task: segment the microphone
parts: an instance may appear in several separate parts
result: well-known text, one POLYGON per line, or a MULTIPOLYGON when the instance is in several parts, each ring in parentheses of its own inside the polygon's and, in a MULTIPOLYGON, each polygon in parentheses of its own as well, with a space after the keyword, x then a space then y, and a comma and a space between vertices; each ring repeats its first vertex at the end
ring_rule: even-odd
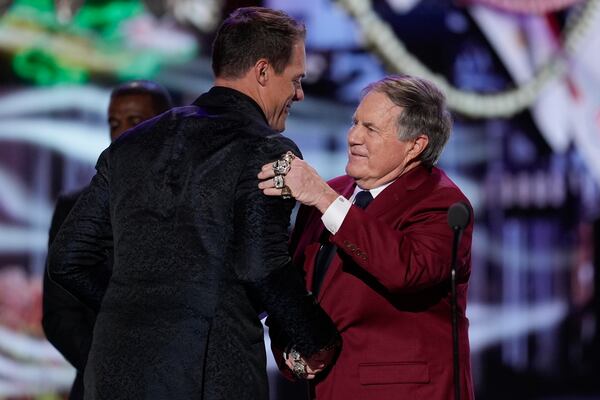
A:
POLYGON ((448 212, 448 224, 454 233, 453 240, 451 262, 451 317, 453 348, 453 364, 454 400, 460 400, 460 375, 459 352, 458 324, 457 319, 457 304, 456 281, 456 268, 458 248, 463 231, 469 222, 471 213, 469 207, 463 202, 456 202, 449 207, 448 212))
POLYGON ((454 230, 463 230, 467 225, 470 219, 470 210, 467 205, 463 202, 456 202, 449 207, 448 214, 448 223, 450 227, 454 230))

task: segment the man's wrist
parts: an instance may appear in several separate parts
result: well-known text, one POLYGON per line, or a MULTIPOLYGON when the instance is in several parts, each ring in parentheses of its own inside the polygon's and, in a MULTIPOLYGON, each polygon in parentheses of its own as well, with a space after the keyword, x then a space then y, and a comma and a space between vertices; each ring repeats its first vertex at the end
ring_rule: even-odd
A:
POLYGON ((316 205, 315 205, 318 210, 323 214, 329 207, 339 196, 339 194, 332 189, 331 189, 328 185, 323 194, 319 199, 316 205))

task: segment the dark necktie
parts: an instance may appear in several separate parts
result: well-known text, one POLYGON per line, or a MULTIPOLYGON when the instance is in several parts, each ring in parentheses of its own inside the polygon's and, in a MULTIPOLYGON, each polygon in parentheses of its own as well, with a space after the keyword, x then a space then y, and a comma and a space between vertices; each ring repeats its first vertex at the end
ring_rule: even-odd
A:
MULTIPOLYGON (((318 253, 315 262, 315 269, 313 279, 312 291, 315 296, 317 296, 322 282, 328 268, 336 252, 337 246, 336 246, 328 240, 330 232, 326 231, 327 234, 325 240, 318 253)), ((354 205, 360 208, 365 209, 373 199, 372 194, 366 190, 358 192, 355 198, 354 205)))

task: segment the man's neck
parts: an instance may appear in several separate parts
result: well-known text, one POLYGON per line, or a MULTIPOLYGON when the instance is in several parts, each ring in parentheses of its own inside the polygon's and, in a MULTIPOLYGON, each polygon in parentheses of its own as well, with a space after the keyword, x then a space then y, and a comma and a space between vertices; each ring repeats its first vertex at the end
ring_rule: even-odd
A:
POLYGON ((248 83, 244 77, 236 79, 229 79, 220 77, 216 77, 214 82, 214 86, 226 87, 232 89, 236 90, 244 94, 252 99, 258 105, 266 116, 265 110, 260 100, 260 96, 258 96, 258 93, 252 85, 248 83))
POLYGON ((410 162, 397 171, 396 173, 387 175, 379 179, 370 181, 361 181, 359 178, 358 180, 355 178, 358 188, 359 187, 363 190, 370 190, 375 189, 393 182, 402 176, 421 164, 420 160, 415 160, 410 162))
POLYGON ((234 79, 221 78, 217 77, 213 82, 213 86, 223 87, 235 90, 251 98, 261 111, 263 115, 268 122, 267 117, 264 105, 255 86, 249 83, 246 77, 234 79))

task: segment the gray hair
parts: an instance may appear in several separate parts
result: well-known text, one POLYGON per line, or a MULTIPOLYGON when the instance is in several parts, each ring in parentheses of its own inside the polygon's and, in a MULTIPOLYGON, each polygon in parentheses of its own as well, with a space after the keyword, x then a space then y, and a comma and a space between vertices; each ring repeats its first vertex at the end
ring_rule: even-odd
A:
POLYGON ((421 163, 427 167, 431 167, 436 164, 446 143, 449 139, 452 126, 452 118, 446 106, 446 100, 444 94, 432 83, 424 79, 406 75, 391 75, 369 85, 363 91, 363 97, 373 91, 385 94, 394 104, 402 108, 397 121, 398 134, 399 140, 411 140, 423 135, 427 136, 429 140, 427 147, 419 156, 421 163))

